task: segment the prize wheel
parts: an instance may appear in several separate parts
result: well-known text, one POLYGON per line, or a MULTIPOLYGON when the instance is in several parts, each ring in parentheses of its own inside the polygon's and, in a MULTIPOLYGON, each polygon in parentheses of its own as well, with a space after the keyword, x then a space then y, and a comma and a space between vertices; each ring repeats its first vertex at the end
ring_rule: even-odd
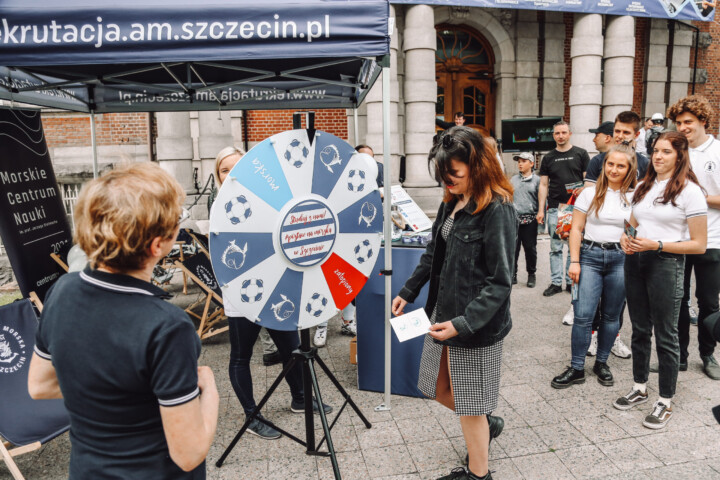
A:
POLYGON ((379 256, 383 226, 382 204, 375 177, 365 173, 370 170, 366 159, 343 140, 329 133, 316 131, 311 142, 305 129, 276 134, 253 147, 232 169, 219 191, 210 214, 210 249, 212 265, 222 290, 225 313, 229 316, 244 317, 269 329, 280 330, 306 329, 326 321, 347 305, 363 287, 379 256))

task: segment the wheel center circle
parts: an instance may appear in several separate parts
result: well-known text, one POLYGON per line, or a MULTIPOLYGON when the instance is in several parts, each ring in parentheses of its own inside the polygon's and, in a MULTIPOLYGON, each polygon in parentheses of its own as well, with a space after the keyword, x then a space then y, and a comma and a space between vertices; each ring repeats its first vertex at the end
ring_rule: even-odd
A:
POLYGON ((337 221, 331 209, 321 201, 313 199, 307 199, 299 202, 288 211, 283 220, 280 230, 280 245, 284 255, 294 265, 305 267, 309 267, 322 262, 330 255, 337 235, 337 221))

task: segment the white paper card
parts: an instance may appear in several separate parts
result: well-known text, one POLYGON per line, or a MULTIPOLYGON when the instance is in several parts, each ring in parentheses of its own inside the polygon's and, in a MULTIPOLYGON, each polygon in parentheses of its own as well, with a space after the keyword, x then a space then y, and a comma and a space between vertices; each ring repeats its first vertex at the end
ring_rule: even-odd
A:
POLYGON ((392 327, 399 341, 402 342, 428 333, 431 324, 424 309, 422 308, 397 317, 391 318, 390 321, 392 327))

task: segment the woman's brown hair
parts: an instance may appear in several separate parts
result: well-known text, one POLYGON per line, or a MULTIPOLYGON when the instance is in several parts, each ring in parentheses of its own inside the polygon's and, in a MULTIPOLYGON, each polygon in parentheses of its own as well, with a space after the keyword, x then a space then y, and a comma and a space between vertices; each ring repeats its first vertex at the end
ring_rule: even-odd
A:
MULTIPOLYGON (((689 180, 699 185, 698 179, 692 170, 689 159, 688 142, 687 138, 681 133, 673 131, 669 131, 660 134, 655 143, 655 149, 657 149, 658 142, 662 140, 668 141, 677 155, 677 158, 674 171, 664 191, 662 199, 659 198, 656 200, 663 204, 672 203, 673 207, 678 205, 674 202, 685 187, 689 180)), ((657 172, 655 171, 651 158, 645 177, 634 193, 633 204, 638 204, 642 200, 652 187, 657 177, 657 172)))
POLYGON ((119 167, 87 183, 82 190, 75 208, 75 241, 87 255, 91 268, 106 267, 122 272, 136 271, 144 268, 149 257, 148 250, 154 238, 159 237, 167 239, 176 235, 185 194, 182 188, 174 178, 156 164, 146 162, 119 167))
MULTIPOLYGON (((628 192, 635 188, 637 181, 637 158, 634 150, 628 145, 621 144, 612 147, 605 155, 605 162, 614 153, 618 153, 624 155, 628 162, 628 170, 620 188, 620 194, 623 200, 628 203, 626 196, 628 192)), ((605 164, 604 161, 600 175, 597 181, 595 195, 588 210, 587 216, 594 211, 597 218, 600 210, 603 207, 609 183, 605 170, 605 164)))
MULTIPOLYGON (((477 203, 477 209, 472 213, 477 213, 485 208, 493 199, 498 198, 505 202, 512 202, 513 188, 502 170, 496 157, 496 149, 476 131, 472 128, 461 126, 456 126, 447 130, 439 137, 437 142, 432 148, 429 154, 430 165, 434 167, 436 177, 442 180, 444 184, 451 183, 449 177, 452 170, 451 164, 453 160, 459 161, 469 165, 469 195, 477 203)), ((456 197, 445 187, 443 201, 447 203, 456 197)))

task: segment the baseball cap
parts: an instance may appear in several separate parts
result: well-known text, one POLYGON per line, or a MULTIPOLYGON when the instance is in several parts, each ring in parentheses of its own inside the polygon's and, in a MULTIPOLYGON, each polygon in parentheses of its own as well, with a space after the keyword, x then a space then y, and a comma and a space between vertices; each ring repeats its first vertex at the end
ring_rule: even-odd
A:
POLYGON ((532 154, 527 152, 523 152, 513 156, 513 161, 517 161, 521 158, 529 161, 534 162, 534 158, 532 154))
POLYGON ((589 129, 589 132, 594 133, 601 133, 607 135, 613 135, 614 127, 614 122, 610 121, 608 121, 601 123, 597 128, 593 129, 589 129))
POLYGON ((651 120, 654 122, 662 122, 664 121, 664 117, 663 114, 659 113, 655 113, 651 116, 651 120))

